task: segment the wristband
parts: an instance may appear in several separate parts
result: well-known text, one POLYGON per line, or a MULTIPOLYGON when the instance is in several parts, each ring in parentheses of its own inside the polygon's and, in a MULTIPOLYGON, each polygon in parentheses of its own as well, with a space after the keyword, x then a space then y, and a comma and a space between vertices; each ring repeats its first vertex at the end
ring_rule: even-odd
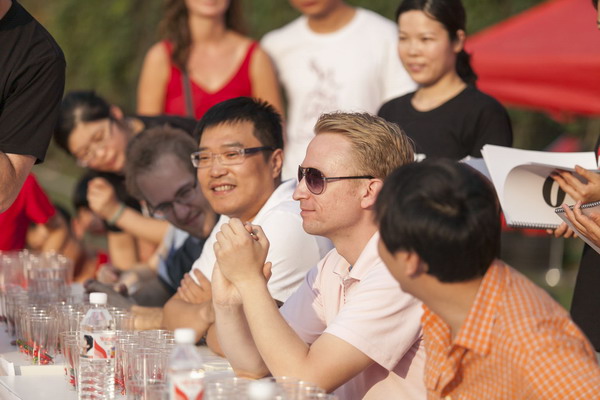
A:
POLYGON ((121 202, 119 203, 119 207, 117 210, 111 218, 107 220, 107 224, 114 226, 123 213, 126 207, 127 206, 123 203, 121 202))

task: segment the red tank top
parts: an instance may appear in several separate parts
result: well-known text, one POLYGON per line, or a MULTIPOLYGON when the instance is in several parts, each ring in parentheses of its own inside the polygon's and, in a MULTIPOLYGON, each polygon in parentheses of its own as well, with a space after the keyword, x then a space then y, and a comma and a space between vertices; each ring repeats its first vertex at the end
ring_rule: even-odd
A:
MULTIPOLYGON (((252 96, 252 88, 249 71, 251 56, 257 46, 257 42, 252 42, 239 68, 230 81, 226 83, 219 89, 213 92, 208 92, 191 79, 191 90, 194 104, 195 118, 200 119, 206 111, 214 105, 228 99, 241 96, 252 96)), ((174 115, 186 116, 185 95, 182 80, 182 71, 171 62, 170 65, 170 78, 167 85, 164 113, 174 115)), ((170 56, 173 48, 169 42, 163 41, 166 47, 170 56)))

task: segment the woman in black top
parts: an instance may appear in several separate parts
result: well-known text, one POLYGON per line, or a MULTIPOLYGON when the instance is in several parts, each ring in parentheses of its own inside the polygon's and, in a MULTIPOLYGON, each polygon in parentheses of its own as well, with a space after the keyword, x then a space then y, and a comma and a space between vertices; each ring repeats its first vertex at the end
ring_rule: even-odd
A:
POLYGON ((389 121, 397 123, 415 143, 417 152, 427 157, 446 157, 454 159, 461 159, 467 156, 481 157, 481 149, 484 144, 512 146, 512 130, 510 121, 505 109, 494 99, 476 89, 474 85, 477 78, 470 66, 468 54, 464 51, 466 15, 460 0, 403 0, 396 13, 399 29, 399 39, 398 50, 401 61, 411 77, 420 86, 416 91, 390 101, 382 106, 378 114, 389 121))

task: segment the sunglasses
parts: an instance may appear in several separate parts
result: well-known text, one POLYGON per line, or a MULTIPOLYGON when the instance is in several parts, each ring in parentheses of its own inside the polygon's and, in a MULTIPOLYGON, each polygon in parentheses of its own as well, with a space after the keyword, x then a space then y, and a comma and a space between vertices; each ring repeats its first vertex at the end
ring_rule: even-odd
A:
POLYGON ((325 191, 327 182, 330 181, 335 181, 351 179, 374 179, 374 176, 355 176, 333 177, 325 177, 322 172, 317 169, 313 168, 306 168, 299 166, 298 169, 298 180, 299 184, 304 178, 307 187, 310 192, 316 195, 320 195, 325 191))

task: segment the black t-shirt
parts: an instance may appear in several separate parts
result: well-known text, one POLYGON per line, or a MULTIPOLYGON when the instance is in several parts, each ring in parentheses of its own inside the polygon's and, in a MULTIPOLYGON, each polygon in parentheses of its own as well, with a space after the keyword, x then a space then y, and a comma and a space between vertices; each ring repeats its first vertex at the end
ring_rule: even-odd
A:
POLYGON ((444 157, 459 160, 467 156, 481 157, 481 149, 485 143, 506 146, 512 146, 512 130, 509 117, 503 106, 494 99, 470 85, 456 96, 440 106, 430 111, 422 112, 415 109, 411 103, 414 92, 392 100, 384 104, 377 114, 391 122, 397 123, 400 127, 415 143, 417 154, 424 154, 428 157, 444 157))
POLYGON ((11 8, 0 21, 0 152, 35 156, 38 162, 43 161, 56 124, 65 81, 65 61, 62 51, 48 32, 17 2, 13 1, 11 8))

